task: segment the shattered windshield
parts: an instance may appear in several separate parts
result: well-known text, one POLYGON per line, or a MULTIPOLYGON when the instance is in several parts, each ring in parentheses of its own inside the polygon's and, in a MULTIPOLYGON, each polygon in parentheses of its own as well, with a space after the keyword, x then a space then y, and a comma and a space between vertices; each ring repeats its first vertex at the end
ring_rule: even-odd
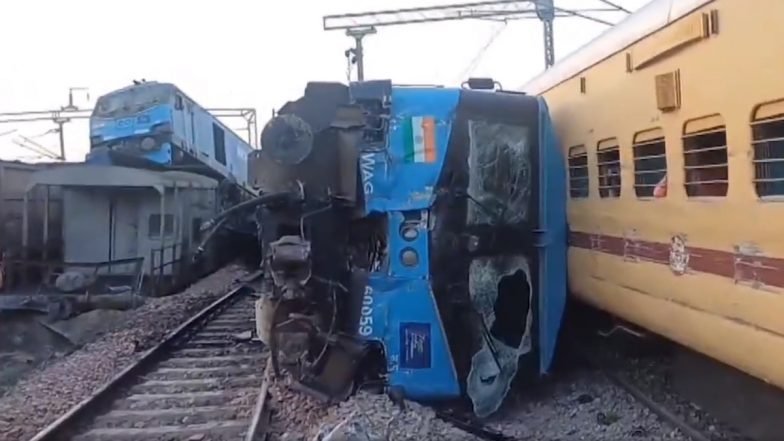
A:
POLYGON ((527 220, 532 190, 532 168, 528 138, 528 128, 520 126, 471 120, 469 126, 470 149, 469 154, 469 194, 473 203, 469 204, 468 224, 517 224, 527 220))
POLYGON ((113 118, 131 115, 147 109, 158 104, 169 102, 172 95, 170 88, 164 85, 158 84, 147 85, 143 84, 109 94, 100 98, 94 111, 94 116, 105 118, 113 118))

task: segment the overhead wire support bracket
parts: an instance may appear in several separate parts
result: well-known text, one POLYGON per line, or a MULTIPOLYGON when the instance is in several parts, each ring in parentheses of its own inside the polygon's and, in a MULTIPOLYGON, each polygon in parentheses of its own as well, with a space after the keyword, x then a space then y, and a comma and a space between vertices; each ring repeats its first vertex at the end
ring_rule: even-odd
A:
POLYGON ((502 20, 537 19, 542 21, 544 29, 545 63, 546 68, 552 67, 555 60, 553 29, 553 19, 560 17, 576 17, 611 26, 614 24, 593 14, 630 12, 614 2, 606 0, 595 0, 595 7, 577 8, 563 8, 556 5, 554 0, 488 0, 454 4, 372 11, 365 12, 327 15, 323 17, 323 30, 345 30, 349 36, 355 37, 356 48, 348 50, 354 54, 360 80, 364 79, 364 54, 362 48, 363 29, 372 29, 374 34, 377 27, 399 25, 473 19, 478 20, 502 20))

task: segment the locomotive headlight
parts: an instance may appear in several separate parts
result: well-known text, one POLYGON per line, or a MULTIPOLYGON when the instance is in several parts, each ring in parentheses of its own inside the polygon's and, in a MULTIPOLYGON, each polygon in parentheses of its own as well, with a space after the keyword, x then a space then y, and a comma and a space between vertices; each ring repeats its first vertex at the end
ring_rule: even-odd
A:
POLYGON ((400 233, 404 240, 409 241, 413 241, 417 239, 419 234, 418 229, 415 225, 409 225, 404 225, 401 229, 400 233))
POLYGON ((418 253, 412 248, 404 248, 400 255, 401 261, 404 266, 411 267, 418 265, 418 253))
POLYGON ((154 138, 150 137, 145 137, 141 142, 140 146, 143 151, 149 151, 153 150, 156 146, 156 142, 154 138))

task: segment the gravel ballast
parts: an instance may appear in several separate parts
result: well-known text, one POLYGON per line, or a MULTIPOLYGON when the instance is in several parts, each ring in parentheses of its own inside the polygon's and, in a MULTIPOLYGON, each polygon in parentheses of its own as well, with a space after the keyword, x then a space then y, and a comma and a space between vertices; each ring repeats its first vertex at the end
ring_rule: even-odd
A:
POLYGON ((0 433, 3 441, 29 439, 72 407, 89 396, 124 368, 137 359, 148 349, 154 346, 173 330, 196 312, 221 296, 246 273, 245 269, 237 265, 229 265, 192 285, 180 293, 160 298, 150 299, 138 309, 128 312, 126 320, 121 322, 92 342, 68 355, 40 367, 19 382, 0 399, 0 433))
POLYGON ((616 339, 615 341, 601 342, 594 342, 595 353, 614 374, 633 384, 655 402, 674 413, 685 422, 713 439, 719 439, 725 441, 749 441, 749 437, 743 435, 736 429, 716 418, 698 404, 680 395, 675 389, 672 380, 675 373, 673 363, 674 350, 687 350, 677 348, 672 344, 658 339, 642 342, 625 339, 616 339))
POLYGON ((347 400, 335 405, 329 406, 291 387, 290 377, 284 376, 271 386, 273 418, 271 441, 381 441, 404 440, 461 441, 473 441, 479 439, 437 418, 433 409, 412 402, 406 402, 403 409, 394 403, 385 395, 368 393, 361 391, 347 400))
MULTIPOLYGON (((664 440, 686 441, 684 436, 598 372, 590 369, 580 369, 529 390, 519 390, 500 411, 486 421, 486 427, 514 439, 543 441, 570 440, 612 441, 624 439, 645 441, 664 440)), ((452 440, 465 441, 481 439, 438 418, 431 408, 407 401, 403 411, 386 396, 361 392, 339 405, 327 406, 292 388, 289 378, 283 378, 272 386, 274 418, 272 441, 353 441, 452 440)))
POLYGON ((492 418, 490 426, 518 439, 546 440, 583 440, 600 441, 633 440, 645 441, 664 440, 687 440, 679 431, 660 419, 626 391, 618 387, 597 370, 582 369, 571 373, 536 392, 537 397, 526 397, 526 391, 518 391, 518 401, 506 406, 492 418))

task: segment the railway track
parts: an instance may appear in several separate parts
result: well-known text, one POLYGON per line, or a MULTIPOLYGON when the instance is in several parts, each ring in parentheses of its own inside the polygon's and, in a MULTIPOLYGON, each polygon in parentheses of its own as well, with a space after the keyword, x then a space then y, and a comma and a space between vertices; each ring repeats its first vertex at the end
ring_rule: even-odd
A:
POLYGON ((516 441, 516 438, 505 434, 499 431, 491 429, 476 421, 470 415, 461 415, 446 411, 436 411, 437 417, 468 434, 472 435, 479 439, 487 441, 516 441))
POLYGON ((248 333, 254 329, 254 289, 247 283, 217 300, 174 331, 160 344, 146 352, 137 362, 125 369, 92 396, 79 404, 35 436, 32 441, 67 440, 91 441, 116 440, 253 440, 264 428, 267 371, 264 366, 268 357, 262 344, 250 340, 248 333))
POLYGON ((692 425, 662 404, 657 402, 650 397, 632 382, 617 373, 600 358, 592 355, 572 342, 573 348, 576 348, 576 353, 592 367, 598 371, 619 388, 623 390, 669 425, 677 429, 685 436, 693 441, 711 441, 712 437, 692 425))

